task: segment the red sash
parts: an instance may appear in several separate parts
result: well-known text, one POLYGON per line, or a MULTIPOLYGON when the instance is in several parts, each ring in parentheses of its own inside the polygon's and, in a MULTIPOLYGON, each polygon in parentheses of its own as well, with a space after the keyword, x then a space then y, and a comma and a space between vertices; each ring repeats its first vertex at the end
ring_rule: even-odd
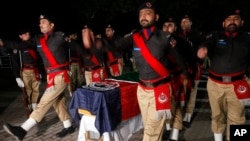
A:
MULTIPOLYGON (((122 73, 121 72, 119 68, 119 64, 117 64, 120 62, 115 63, 111 65, 109 65, 109 67, 112 71, 112 76, 118 76, 122 73)), ((115 59, 112 52, 110 51, 107 52, 109 63, 111 63, 117 60, 118 59, 115 59)))
POLYGON ((173 79, 173 93, 174 99, 176 102, 180 102, 181 106, 184 106, 185 105, 186 95, 187 84, 185 85, 183 77, 180 75, 176 75, 178 76, 174 76, 173 79))
POLYGON ((234 87, 234 91, 235 91, 237 97, 241 102, 242 103, 246 106, 249 106, 250 104, 250 88, 248 82, 247 84, 247 80, 243 79, 244 80, 237 81, 233 83, 234 87))
MULTIPOLYGON (((40 41, 42 48, 42 50, 47 58, 49 62, 52 67, 50 68, 56 68, 59 67, 57 66, 62 67, 62 65, 57 63, 57 62, 53 55, 49 49, 46 43, 46 39, 47 38, 43 37, 39 39, 41 40, 40 41)), ((58 74, 63 72, 65 81, 67 83, 69 83, 70 79, 68 73, 67 75, 67 70, 62 70, 64 71, 54 72, 56 73, 47 74, 48 76, 47 84, 47 88, 52 87, 54 84, 54 77, 58 74)), ((63 66, 67 65, 68 64, 63 64, 63 66)))
MULTIPOLYGON (((135 33, 134 35, 133 33, 133 38, 136 45, 136 46, 140 48, 142 55, 144 58, 154 70, 155 71, 163 78, 167 77, 170 74, 166 68, 151 54, 142 37, 142 36, 139 35, 139 33, 135 33)), ((167 83, 154 88, 155 100, 156 106, 156 110, 169 110, 170 108, 170 102, 171 88, 171 83, 167 83)))
MULTIPOLYGON (((38 61, 37 56, 34 50, 28 49, 28 52, 35 61, 37 64, 37 59, 38 61)), ((37 81, 40 81, 41 77, 40 79, 40 75, 39 72, 38 67, 36 67, 32 70, 34 70, 35 76, 37 81)))
POLYGON ((198 63, 197 64, 197 70, 195 78, 195 80, 200 80, 202 75, 202 65, 198 63))
MULTIPOLYGON (((107 79, 107 73, 106 75, 105 67, 101 67, 101 68, 93 70, 92 73, 92 82, 98 82, 103 81, 106 77, 107 79)), ((94 56, 96 55, 92 55, 91 60, 94 64, 95 65, 99 65, 100 64, 96 57, 94 56)))

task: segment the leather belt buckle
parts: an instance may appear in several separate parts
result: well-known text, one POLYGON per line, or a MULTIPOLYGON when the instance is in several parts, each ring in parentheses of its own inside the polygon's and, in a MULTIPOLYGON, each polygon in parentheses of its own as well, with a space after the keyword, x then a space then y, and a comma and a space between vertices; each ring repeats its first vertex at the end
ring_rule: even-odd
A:
POLYGON ((144 85, 147 87, 153 88, 154 87, 153 83, 147 82, 145 83, 144 81, 144 85))
POLYGON ((232 77, 230 76, 222 76, 222 81, 225 82, 232 82, 232 77))

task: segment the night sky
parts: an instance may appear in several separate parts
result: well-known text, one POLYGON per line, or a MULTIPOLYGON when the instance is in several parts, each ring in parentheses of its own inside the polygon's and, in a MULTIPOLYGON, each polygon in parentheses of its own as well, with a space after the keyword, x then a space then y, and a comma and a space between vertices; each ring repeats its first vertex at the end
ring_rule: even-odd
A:
MULTIPOLYGON (((60 30, 67 31, 71 28, 80 32, 81 27, 84 23, 82 22, 78 12, 70 2, 73 2, 73 0, 66 2, 61 1, 43 0, 41 2, 37 1, 24 1, 26 0, 19 1, 9 0, 1 3, 0 14, 0 38, 17 38, 17 32, 19 28, 25 27, 29 27, 34 34, 40 33, 39 28, 39 14, 49 14, 56 18, 56 29, 60 30)), ((125 29, 127 24, 139 22, 137 20, 137 15, 133 15, 133 17, 130 15, 122 15, 125 16, 120 19, 116 20, 117 24, 125 22, 126 25, 120 25, 122 27, 119 29, 125 29), (131 21, 132 18, 132 22, 131 21)), ((211 25, 216 25, 221 26, 221 22, 215 23, 216 18, 216 14, 220 12, 214 13, 213 9, 206 13, 211 13, 212 20, 208 20, 205 25, 205 29, 211 25)), ((199 14, 205 11, 196 11, 197 15, 204 19, 208 19, 210 18, 199 14)), ((249 28, 249 23, 250 15, 245 20, 245 24, 248 30, 249 28)), ((223 10, 226 6, 225 7, 219 6, 214 5, 215 8, 223 10)), ((240 3, 246 0, 238 0, 242 7, 247 6, 243 3, 240 3)), ((233 0, 229 0, 227 1, 231 1, 233 0)), ((128 29, 128 31, 130 30, 132 29, 128 29)), ((244 8, 247 9, 249 8, 244 8)), ((203 9, 206 10, 208 9, 203 9)))
POLYGON ((40 14, 47 14, 52 16, 56 21, 56 28, 59 30, 69 28, 69 26, 74 25, 74 22, 78 27, 78 21, 77 17, 74 16, 75 12, 67 3, 60 3, 54 4, 54 1, 50 0, 42 0, 40 4, 39 5, 39 1, 34 1, 32 2, 23 0, 19 1, 9 0, 4 3, 1 3, 0 14, 1 19, 0 22, 0 36, 7 38, 17 38, 17 33, 20 28, 30 28, 34 34, 40 33, 39 28, 39 18, 40 14))

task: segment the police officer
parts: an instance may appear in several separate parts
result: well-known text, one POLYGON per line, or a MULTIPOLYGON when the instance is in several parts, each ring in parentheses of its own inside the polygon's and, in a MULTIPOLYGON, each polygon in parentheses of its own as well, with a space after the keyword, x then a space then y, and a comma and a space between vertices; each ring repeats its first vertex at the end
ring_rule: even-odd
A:
POLYGON ((37 45, 37 50, 43 62, 47 75, 47 86, 45 91, 41 98, 39 103, 36 108, 31 114, 29 118, 23 123, 19 126, 14 126, 7 123, 3 125, 4 129, 11 135, 18 139, 18 140, 22 140, 30 129, 42 120, 45 115, 49 109, 53 106, 60 120, 63 124, 64 128, 60 132, 56 133, 56 137, 63 137, 68 134, 73 133, 75 129, 71 122, 69 112, 68 114, 67 107, 66 98, 64 92, 67 87, 70 80, 68 73, 69 73, 68 50, 65 46, 77 48, 79 52, 84 53, 83 47, 79 45, 79 46, 74 45, 77 44, 73 40, 69 42, 65 36, 63 32, 59 32, 54 31, 55 24, 55 20, 53 18, 46 15, 41 15, 39 21, 40 19, 40 25, 39 23, 40 31, 44 34, 37 37, 36 43, 37 45))
MULTIPOLYGON (((68 88, 70 93, 70 95, 71 97, 76 88, 80 87, 83 83, 84 82, 83 71, 83 65, 82 58, 81 54, 73 49, 69 48, 69 54, 70 72, 70 79, 71 77, 70 83, 68 88)), ((78 42, 78 37, 77 32, 73 31, 70 31, 68 34, 68 38, 77 42, 78 42)))
MULTIPOLYGON (((164 128, 165 128, 165 120, 173 118, 170 109, 171 99, 170 97, 172 93, 171 84, 171 78, 168 69, 169 59, 168 61, 167 55, 170 53, 175 57, 184 75, 186 75, 187 70, 184 62, 179 54, 175 48, 176 42, 169 33, 165 33, 161 30, 156 27, 155 24, 159 18, 156 9, 153 4, 149 2, 145 2, 138 8, 139 20, 142 30, 135 32, 130 36, 124 39, 129 49, 133 48, 133 55, 135 58, 135 62, 138 69, 140 81, 137 90, 137 96, 140 109, 143 121, 144 127, 143 141, 161 141, 164 128)), ((91 39, 89 30, 84 30, 84 41, 85 47, 91 46, 90 39, 91 39)))
MULTIPOLYGON (((106 74, 105 56, 106 53, 103 47, 103 41, 101 35, 99 34, 100 35, 96 35, 93 39, 94 44, 90 49, 91 54, 90 57, 83 57, 83 62, 85 71, 85 75, 86 85, 90 84, 92 82, 99 82, 104 81, 104 79, 108 77, 107 72, 106 74)), ((83 34, 82 38, 84 36, 83 34)))
MULTIPOLYGON (((173 91, 174 99, 172 103, 171 104, 171 108, 173 115, 173 121, 171 122, 169 121, 167 124, 167 130, 164 134, 164 139, 168 139, 168 135, 169 135, 168 131, 172 131, 170 134, 170 139, 177 140, 178 140, 179 131, 183 128, 182 124, 183 114, 182 116, 184 105, 185 107, 186 101, 186 94, 188 90, 189 92, 191 88, 193 83, 191 83, 191 79, 189 78, 183 78, 181 74, 182 72, 180 68, 176 62, 174 57, 170 54, 169 55, 169 60, 171 60, 172 67, 171 67, 170 71, 173 77, 173 91), (170 125, 172 122, 171 126, 170 125)), ((196 65, 196 55, 194 50, 189 43, 184 39, 178 36, 177 32, 177 24, 173 17, 169 16, 165 21, 163 24, 162 29, 165 32, 171 33, 174 38, 175 38, 177 42, 176 47, 177 51, 181 54, 185 61, 185 63, 189 69, 190 70, 191 70, 195 69, 196 65)), ((191 73, 193 72, 188 72, 191 73)))
MULTIPOLYGON (((201 73, 202 68, 201 68, 203 64, 202 60, 201 60, 197 58, 196 69, 192 69, 192 75, 190 75, 190 77, 194 83, 194 85, 191 90, 192 91, 187 94, 187 101, 184 118, 183 117, 183 122, 184 126, 189 127, 191 126, 191 119, 194 111, 196 98, 199 81, 201 77, 202 71, 201 73)), ((178 34, 179 36, 180 37, 188 41, 195 51, 197 51, 198 46, 204 39, 202 32, 198 31, 198 30, 193 28, 193 22, 191 16, 188 14, 183 14, 185 15, 181 17, 180 25, 181 29, 178 34)))
POLYGON ((223 17, 222 26, 224 30, 217 32, 213 32, 206 37, 206 41, 200 45, 199 49, 197 54, 199 58, 204 58, 208 55, 210 59, 211 63, 209 70, 207 85, 208 95, 212 113, 211 118, 211 126, 214 136, 215 141, 222 141, 224 131, 226 134, 226 140, 230 140, 230 125, 239 125, 246 124, 245 111, 244 106, 250 104, 249 97, 250 99, 249 86, 246 80, 245 75, 246 71, 249 66, 250 56, 250 42, 249 44, 250 35, 240 30, 244 22, 241 13, 239 9, 228 9, 223 17))
POLYGON ((107 64, 109 68, 110 74, 111 76, 116 77, 121 75, 122 74, 124 62, 123 55, 122 46, 121 48, 122 43, 121 43, 123 39, 121 36, 115 34, 115 30, 113 26, 110 24, 108 24, 105 28, 105 36, 103 39, 104 47, 107 57, 107 64))
POLYGON ((27 97, 29 104, 28 108, 30 112, 36 108, 38 100, 39 94, 40 75, 39 64, 41 60, 40 59, 37 53, 36 48, 35 40, 32 39, 31 36, 30 30, 26 28, 21 28, 23 29, 20 29, 18 34, 20 39, 21 39, 21 42, 19 42, 8 40, 4 40, 0 41, 0 46, 2 46, 5 48, 12 49, 13 51, 13 55, 12 59, 13 65, 13 72, 16 78, 16 81, 19 87, 24 88, 25 88, 25 94, 27 94, 28 98, 27 97))

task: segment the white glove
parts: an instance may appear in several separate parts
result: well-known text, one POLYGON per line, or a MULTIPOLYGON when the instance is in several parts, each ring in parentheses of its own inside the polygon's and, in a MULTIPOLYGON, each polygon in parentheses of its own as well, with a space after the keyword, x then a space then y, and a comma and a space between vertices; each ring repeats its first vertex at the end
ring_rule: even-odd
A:
POLYGON ((16 81, 19 87, 22 87, 20 88, 24 87, 24 83, 21 78, 16 78, 16 81))
POLYGON ((166 116, 166 119, 171 119, 172 117, 171 111, 169 110, 158 110, 157 113, 157 118, 160 119, 164 116, 166 116))
POLYGON ((71 77, 72 76, 72 72, 70 71, 68 71, 68 75, 71 77))

